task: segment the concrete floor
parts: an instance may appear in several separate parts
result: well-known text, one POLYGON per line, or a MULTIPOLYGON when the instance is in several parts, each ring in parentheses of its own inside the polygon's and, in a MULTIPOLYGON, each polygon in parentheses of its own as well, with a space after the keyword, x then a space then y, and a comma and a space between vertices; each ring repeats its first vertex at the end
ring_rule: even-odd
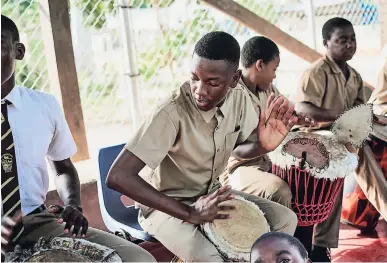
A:
MULTIPOLYGON (((332 250, 333 262, 381 262, 387 260, 387 223, 381 220, 377 229, 379 233, 379 238, 370 238, 358 237, 357 235, 360 231, 344 225, 341 226, 340 235, 339 248, 332 250)), ((102 219, 99 204, 97 190, 97 185, 95 181, 92 182, 84 183, 81 188, 82 192, 81 197, 85 215, 89 221, 89 226, 103 230, 108 231, 102 219)), ((153 254, 159 262, 163 262, 170 261, 173 255, 165 248, 161 245, 147 242, 140 245, 153 254)), ((47 197, 47 204, 59 204, 61 203, 56 191, 51 191, 47 197)), ((133 204, 133 201, 127 198, 123 198, 124 205, 129 205, 133 204)))

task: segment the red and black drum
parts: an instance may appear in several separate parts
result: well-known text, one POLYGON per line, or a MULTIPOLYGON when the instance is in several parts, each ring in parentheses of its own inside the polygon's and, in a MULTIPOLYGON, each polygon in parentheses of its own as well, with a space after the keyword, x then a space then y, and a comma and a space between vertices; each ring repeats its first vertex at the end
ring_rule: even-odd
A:
POLYGON ((348 151, 345 145, 338 142, 335 138, 334 134, 329 131, 317 131, 312 133, 300 132, 291 132, 276 150, 268 154, 272 163, 272 172, 288 183, 292 193, 291 207, 298 217, 298 227, 295 235, 310 252, 313 232, 313 226, 327 219, 332 211, 336 199, 344 183, 344 178, 356 169, 358 162, 357 154, 348 151))

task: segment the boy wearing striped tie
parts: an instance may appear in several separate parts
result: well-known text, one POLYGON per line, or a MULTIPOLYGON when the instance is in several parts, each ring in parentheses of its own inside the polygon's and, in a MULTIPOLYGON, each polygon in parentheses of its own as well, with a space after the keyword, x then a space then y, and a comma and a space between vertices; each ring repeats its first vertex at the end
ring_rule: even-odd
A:
POLYGON ((17 60, 22 60, 25 53, 25 47, 19 40, 18 29, 12 20, 2 15, 1 22, 1 104, 2 111, 1 126, 2 138, 1 147, 1 168, 2 232, 2 256, 7 250, 3 250, 5 245, 9 252, 15 244, 21 245, 35 242, 41 237, 55 237, 62 236, 83 237, 88 241, 101 244, 115 250, 124 262, 132 261, 139 262, 156 262, 152 256, 141 248, 123 239, 96 229, 88 228, 88 222, 83 214, 80 201, 80 184, 77 172, 70 159, 77 151, 75 144, 59 104, 52 95, 15 85, 15 65, 17 60), (46 156, 55 175, 55 183, 60 197, 65 205, 64 208, 57 206, 47 209, 44 203, 48 192, 49 178, 46 162, 46 156), (13 222, 21 210, 22 218, 13 222))

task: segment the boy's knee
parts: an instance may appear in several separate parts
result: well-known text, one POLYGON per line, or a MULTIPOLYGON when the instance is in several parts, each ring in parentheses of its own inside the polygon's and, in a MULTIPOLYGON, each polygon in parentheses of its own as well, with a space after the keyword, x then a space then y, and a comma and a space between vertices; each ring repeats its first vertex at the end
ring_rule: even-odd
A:
POLYGON ((278 177, 274 180, 273 181, 272 185, 268 191, 268 196, 271 201, 276 202, 284 206, 289 207, 290 207, 292 194, 291 193, 290 187, 288 185, 285 181, 278 177))

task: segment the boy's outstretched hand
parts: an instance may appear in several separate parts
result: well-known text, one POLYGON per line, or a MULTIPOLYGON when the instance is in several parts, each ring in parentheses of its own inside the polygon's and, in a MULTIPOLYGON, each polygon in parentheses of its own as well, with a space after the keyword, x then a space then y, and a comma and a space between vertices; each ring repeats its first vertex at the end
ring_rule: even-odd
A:
POLYGON ((262 149, 266 152, 270 152, 276 149, 282 142, 293 127, 297 123, 298 119, 294 114, 294 105, 285 98, 285 100, 281 95, 275 98, 270 100, 269 106, 266 112, 261 110, 260 114, 260 118, 257 130, 257 135, 258 143, 262 149))

